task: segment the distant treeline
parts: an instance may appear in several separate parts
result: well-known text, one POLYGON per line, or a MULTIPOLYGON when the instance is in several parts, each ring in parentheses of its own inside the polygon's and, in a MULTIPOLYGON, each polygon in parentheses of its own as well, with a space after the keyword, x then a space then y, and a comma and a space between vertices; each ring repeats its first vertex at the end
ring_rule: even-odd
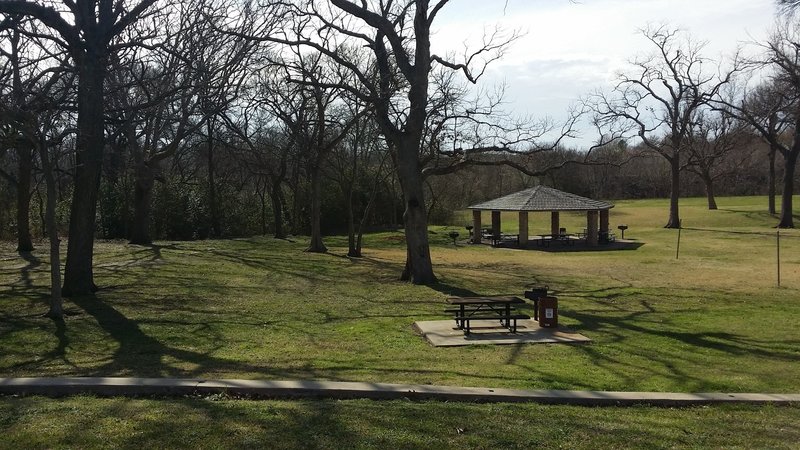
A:
MULTIPOLYGON (((541 176, 530 176, 506 165, 469 167, 455 173, 430 178, 427 199, 433 223, 449 223, 453 213, 475 203, 541 184, 590 198, 611 199, 667 198, 670 194, 670 167, 664 159, 635 148, 617 144, 613 149, 598 149, 593 164, 572 163, 541 176)), ((155 182, 152 206, 152 234, 154 239, 179 240, 205 239, 213 236, 211 213, 208 206, 207 154, 195 153, 180 154, 155 182)), ((246 170, 246 160, 241 160, 242 151, 229 143, 222 147, 215 165, 221 237, 236 237, 275 233, 275 220, 272 205, 263 180, 246 170)), ((100 191, 96 229, 97 236, 106 239, 130 239, 134 210, 135 169, 127 163, 124 148, 112 148, 113 152, 105 165, 100 191)), ((767 195, 769 178, 768 145, 750 139, 728 156, 729 162, 715 181, 714 189, 718 196, 767 195)), ((375 179, 379 166, 365 166, 352 197, 356 210, 363 212, 375 185, 375 199, 365 223, 366 229, 382 229, 401 226, 403 204, 397 181, 389 173, 375 179)), ((298 157, 286 171, 292 175, 281 188, 285 214, 283 220, 290 234, 309 235, 308 207, 311 187, 306 171, 298 157)), ((340 187, 334 175, 323 177, 321 226, 324 234, 344 234, 347 230, 348 192, 340 187)), ((16 193, 13 184, 0 182, 0 238, 7 240, 16 237, 16 193)), ((30 220, 35 236, 44 236, 44 186, 36 175, 31 196, 30 220)), ((58 177, 61 183, 58 220, 62 232, 66 233, 70 203, 71 177, 66 173, 58 177)), ((694 197, 708 195, 702 178, 687 169, 681 185, 681 195, 694 197)), ((546 155, 551 166, 557 160, 578 161, 579 151, 560 149, 546 155)), ((13 172, 16 168, 15 153, 6 156, 6 167, 13 172)), ((775 161, 777 179, 783 176, 782 161, 775 161)))
MULTIPOLYGON (((434 204, 432 219, 441 223, 447 223, 452 212, 476 203, 501 196, 540 184, 586 197, 607 200, 659 198, 669 198, 671 190, 670 179, 670 167, 667 161, 641 147, 629 149, 624 145, 617 144, 616 148, 597 149, 592 164, 570 164, 541 176, 530 176, 508 166, 491 166, 471 167, 457 173, 431 179, 434 204)), ((769 145, 756 139, 745 139, 719 163, 715 170, 713 184, 713 194, 721 196, 769 195, 770 178, 769 145)), ((701 176, 688 167, 680 184, 682 197, 706 197, 708 193, 707 186, 701 176)), ((551 160, 546 163, 553 166, 554 160, 573 161, 582 159, 582 153, 573 150, 557 149, 545 157, 551 160)), ((774 162, 777 195, 781 194, 781 181, 784 173, 783 158, 776 158, 774 162)), ((800 176, 795 175, 796 182, 800 182, 800 176)), ((765 199, 764 209, 769 208, 765 199)))

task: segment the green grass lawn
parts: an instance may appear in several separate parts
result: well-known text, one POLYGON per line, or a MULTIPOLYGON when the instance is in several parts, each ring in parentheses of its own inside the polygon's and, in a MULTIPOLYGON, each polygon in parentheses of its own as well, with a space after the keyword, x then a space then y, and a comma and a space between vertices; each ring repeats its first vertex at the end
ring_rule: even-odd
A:
MULTIPOLYGON (((26 260, 15 253, 12 243, 0 243, 0 376, 166 376, 214 378, 317 379, 521 388, 662 391, 800 392, 800 232, 782 230, 782 287, 776 287, 774 218, 764 213, 766 198, 719 198, 720 211, 706 211, 703 198, 682 200, 683 225, 680 259, 675 259, 677 230, 663 230, 668 204, 660 200, 618 202, 611 214, 611 226, 626 222, 632 250, 564 251, 524 251, 465 245, 454 247, 446 231, 463 228, 468 214, 457 217, 452 225, 431 227, 432 256, 440 284, 431 287, 415 286, 397 281, 405 256, 402 232, 367 235, 364 259, 348 259, 343 237, 327 238, 330 255, 304 254, 306 240, 284 241, 262 238, 190 242, 160 242, 147 248, 116 242, 97 243, 94 274, 101 290, 93 297, 75 298, 65 303, 70 315, 62 324, 45 319, 48 272, 45 242, 26 260), (528 285, 548 284, 560 297, 560 323, 593 339, 589 345, 542 345, 433 348, 412 331, 413 321, 443 318, 444 299, 450 294, 521 294, 528 285)), ((276 409, 276 424, 323 420, 293 418, 297 409, 332 408, 359 437, 371 435, 372 415, 399 415, 411 421, 416 414, 434 418, 431 427, 452 427, 445 414, 466 414, 476 423, 493 408, 501 408, 516 436, 539 440, 542 432, 524 433, 536 423, 525 418, 546 409, 571 446, 590 445, 610 427, 620 426, 619 434, 654 438, 663 431, 675 439, 696 435, 707 415, 711 424, 730 416, 759 418, 774 427, 798 414, 796 408, 721 408, 677 410, 570 409, 535 406, 438 405, 433 403, 373 402, 248 403, 226 402, 207 408, 188 401, 153 401, 153 421, 170 429, 170 410, 193 410, 187 422, 231 410, 242 411, 242 428, 256 427, 265 410, 276 409), (653 424, 674 417, 675 427, 658 431, 653 424), (582 422, 592 431, 581 434, 582 422)), ((26 407, 46 418, 52 409, 74 408, 81 414, 104 409, 148 409, 146 401, 106 400, 67 401, 2 399, 0 428, 18 429, 14 435, 27 440, 13 411, 26 407)), ((435 436, 420 423, 418 429, 393 440, 401 445, 504 447, 500 433, 435 436)), ((723 434, 751 429, 732 425, 707 431, 709 446, 727 446, 723 434)), ((583 229, 584 216, 561 214, 568 231, 583 229)), ((549 229, 549 215, 531 215, 531 232, 549 229)), ((516 229, 513 215, 503 218, 507 231, 516 229)), ((381 441, 358 440, 360 446, 382 446, 381 441)), ((328 448, 322 434, 311 441, 328 448)), ((795 435, 797 426, 775 436, 795 435)), ((65 424, 81 428, 79 417, 65 424)), ((108 446, 134 445, 112 441, 108 446)), ((260 437, 264 431, 243 433, 260 437)))
POLYGON ((443 402, 381 402, 362 400, 334 401, 264 401, 209 399, 99 399, 88 396, 54 400, 40 398, 0 399, 0 449, 91 448, 137 449, 166 448, 374 449, 424 449, 457 448, 461 449, 600 448, 772 448, 797 448, 800 437, 800 407, 775 407, 729 406, 677 409, 639 407, 625 408, 595 408, 525 404, 455 404, 443 402))
POLYGON ((331 254, 304 254, 305 241, 288 242, 266 238, 189 242, 160 242, 150 248, 108 241, 97 244, 96 280, 102 289, 95 297, 75 298, 65 304, 71 315, 62 325, 43 318, 49 277, 44 243, 27 261, 16 254, 11 243, 3 244, 0 275, 0 374, 7 376, 58 375, 102 375, 324 379, 530 388, 678 391, 800 392, 800 238, 792 229, 783 240, 783 287, 776 288, 773 219, 746 212, 761 206, 761 199, 722 199, 720 211, 704 211, 701 202, 684 201, 684 214, 696 228, 719 229, 729 233, 683 230, 681 259, 675 260, 676 231, 658 227, 665 212, 664 201, 624 202, 615 208, 612 224, 621 216, 630 225, 628 236, 642 245, 634 250, 577 252, 495 249, 485 246, 453 246, 442 227, 433 227, 433 260, 441 283, 431 288, 396 281, 405 256, 401 232, 368 235, 364 259, 346 259, 343 238, 328 238, 331 254), (593 339, 591 345, 542 345, 433 348, 411 330, 413 321, 443 318, 444 299, 451 294, 521 294, 527 285, 547 284, 559 294, 561 323, 593 339), (735 234, 729 231, 756 231, 765 235, 735 234))

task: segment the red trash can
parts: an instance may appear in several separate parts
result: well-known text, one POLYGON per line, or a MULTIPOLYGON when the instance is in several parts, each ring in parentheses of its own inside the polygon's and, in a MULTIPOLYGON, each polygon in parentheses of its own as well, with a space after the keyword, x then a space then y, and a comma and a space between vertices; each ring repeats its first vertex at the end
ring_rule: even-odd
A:
POLYGON ((548 286, 540 286, 529 289, 531 290, 526 290, 524 294, 525 298, 532 300, 534 304, 534 320, 538 320, 539 314, 539 299, 548 295, 548 286))
POLYGON ((539 298, 538 322, 540 327, 552 328, 556 328, 558 324, 558 302, 557 297, 547 296, 539 298))

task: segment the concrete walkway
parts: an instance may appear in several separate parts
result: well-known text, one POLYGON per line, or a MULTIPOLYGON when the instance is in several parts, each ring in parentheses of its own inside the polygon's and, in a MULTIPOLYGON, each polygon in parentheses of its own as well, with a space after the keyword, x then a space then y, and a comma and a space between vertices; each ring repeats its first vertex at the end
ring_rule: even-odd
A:
POLYGON ((627 405, 642 404, 658 406, 684 406, 721 403, 778 404, 800 403, 800 394, 710 393, 613 392, 609 391, 522 390, 420 385, 350 382, 312 381, 213 380, 160 378, 76 377, 72 378, 0 378, 0 395, 40 395, 55 397, 78 394, 92 394, 102 396, 165 396, 206 395, 222 393, 237 396, 269 398, 402 399, 472 402, 533 402, 553 404, 601 405, 627 405))

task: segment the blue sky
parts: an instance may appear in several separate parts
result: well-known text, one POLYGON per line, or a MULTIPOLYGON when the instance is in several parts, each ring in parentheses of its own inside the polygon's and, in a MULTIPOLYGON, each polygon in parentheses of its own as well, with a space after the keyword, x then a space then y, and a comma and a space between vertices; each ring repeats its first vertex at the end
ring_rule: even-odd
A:
MULTIPOLYGON (((765 38, 774 21, 776 9, 774 0, 584 0, 577 2, 561 0, 452 0, 437 19, 432 45, 434 52, 461 51, 465 44, 474 46, 482 38, 484 29, 499 26, 508 31, 519 30, 525 34, 500 61, 495 62, 482 81, 484 85, 506 82, 507 108, 520 115, 549 116, 555 119, 563 118, 570 104, 590 91, 609 88, 616 72, 625 69, 626 60, 650 50, 644 38, 636 31, 649 23, 666 24, 684 29, 696 39, 706 42, 705 56, 720 59, 748 42, 765 38)), ((596 137, 587 133, 576 145, 585 145, 596 137)))

